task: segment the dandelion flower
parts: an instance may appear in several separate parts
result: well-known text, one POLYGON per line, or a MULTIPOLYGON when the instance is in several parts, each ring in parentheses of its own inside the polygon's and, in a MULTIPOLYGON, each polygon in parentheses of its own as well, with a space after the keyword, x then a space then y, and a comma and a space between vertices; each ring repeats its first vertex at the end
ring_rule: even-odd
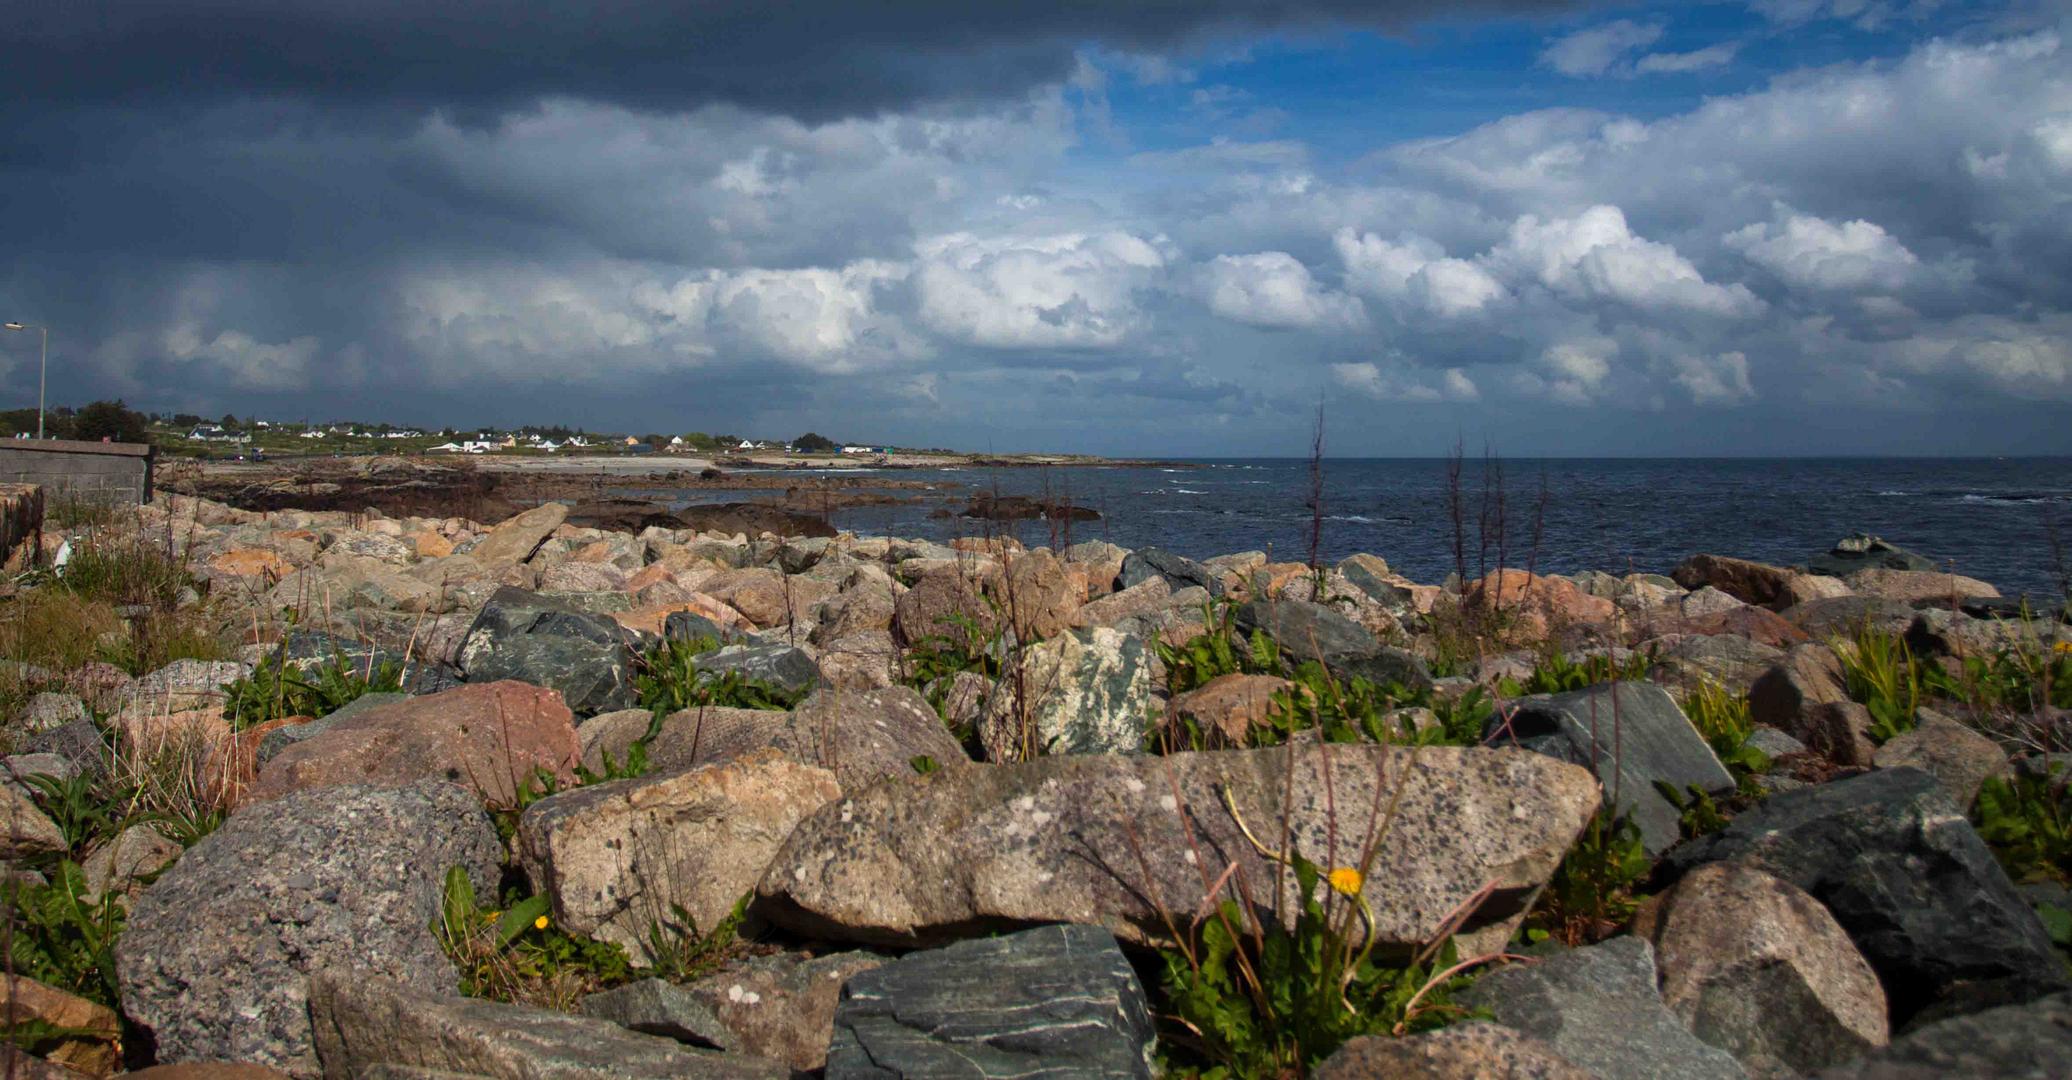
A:
POLYGON ((2072 654, 2072 640, 2062 640, 2054 643, 2053 648, 2057 653, 2072 654))
POLYGON ((536 929, 541 930, 545 930, 549 925, 549 918, 545 915, 541 915, 535 919, 533 924, 536 929))
POLYGON ((1364 877, 1359 870, 1349 867, 1341 867, 1332 870, 1328 876, 1328 881, 1332 889, 1341 894, 1350 897, 1358 896, 1364 886, 1364 877))

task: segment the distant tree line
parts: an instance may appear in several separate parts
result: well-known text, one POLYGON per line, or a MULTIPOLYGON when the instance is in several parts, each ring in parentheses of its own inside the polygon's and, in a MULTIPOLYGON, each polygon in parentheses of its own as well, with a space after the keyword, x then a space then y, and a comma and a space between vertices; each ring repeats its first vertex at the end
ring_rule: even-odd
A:
MULTIPOLYGON (((99 441, 105 438, 115 442, 149 443, 148 419, 143 413, 129 409, 121 399, 97 401, 76 410, 68 406, 60 406, 44 413, 44 432, 50 438, 99 441)), ((38 417, 36 409, 15 409, 0 412, 0 434, 10 437, 20 434, 35 435, 38 417)))

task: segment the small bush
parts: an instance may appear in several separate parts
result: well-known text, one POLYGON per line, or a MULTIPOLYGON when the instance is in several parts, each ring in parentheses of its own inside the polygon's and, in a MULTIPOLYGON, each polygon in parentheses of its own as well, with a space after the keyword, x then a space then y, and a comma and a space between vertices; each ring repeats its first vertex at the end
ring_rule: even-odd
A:
POLYGON ((1208 629, 1179 647, 1168 645, 1161 640, 1153 643, 1167 671, 1167 688, 1173 696, 1196 689, 1219 677, 1230 674, 1282 674, 1283 662, 1278 645, 1264 631, 1255 629, 1248 638, 1238 633, 1235 624, 1235 607, 1226 602, 1203 609, 1208 629))
POLYGON ((951 629, 942 633, 928 635, 913 643, 903 655, 904 683, 923 695, 940 716, 945 712, 950 691, 958 674, 969 672, 993 682, 1001 678, 1004 668, 1004 630, 997 627, 989 633, 975 618, 958 612, 948 618, 951 629))
POLYGON ((1708 680, 1702 682, 1687 695, 1683 703, 1683 711, 1714 752, 1739 781, 1745 781, 1749 775, 1767 771, 1771 763, 1765 754, 1746 744, 1755 729, 1746 695, 1734 695, 1716 683, 1708 680))
POLYGON ((1505 679, 1500 681, 1499 688, 1505 697, 1571 692, 1614 681, 1640 681, 1646 679, 1652 663, 1652 656, 1635 653, 1621 661, 1607 654, 1589 655, 1576 662, 1559 649, 1551 649, 1545 653, 1524 681, 1505 679))
POLYGON ((670 903, 668 916, 650 925, 644 947, 651 974, 673 982, 687 982, 712 972, 732 952, 739 941, 738 934, 754 893, 741 896, 726 916, 708 931, 701 933, 694 917, 680 904, 670 903))

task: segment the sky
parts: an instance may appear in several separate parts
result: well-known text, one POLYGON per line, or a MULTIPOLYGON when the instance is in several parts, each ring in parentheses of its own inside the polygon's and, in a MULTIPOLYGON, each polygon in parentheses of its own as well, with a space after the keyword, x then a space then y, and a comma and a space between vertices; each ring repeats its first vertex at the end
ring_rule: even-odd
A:
MULTIPOLYGON (((2072 443, 2072 0, 1730 0, 1653 5, 1517 0, 787 3, 733 0, 15 0, 0 33, 0 318, 50 326, 52 403, 119 397, 150 410, 467 426, 565 423, 595 431, 716 432, 983 450, 1210 456, 1304 454, 1321 403, 1331 455, 1435 455, 1459 441, 1511 455, 2066 454, 2072 443)), ((36 334, 0 334, 0 396, 15 408, 36 401, 36 334)))

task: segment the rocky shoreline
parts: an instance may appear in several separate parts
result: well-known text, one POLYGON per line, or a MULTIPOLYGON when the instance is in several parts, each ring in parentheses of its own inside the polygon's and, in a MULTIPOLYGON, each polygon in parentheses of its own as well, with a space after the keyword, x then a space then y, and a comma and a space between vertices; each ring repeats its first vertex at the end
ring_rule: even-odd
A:
POLYGON ((21 1075, 294 1076, 1176 1076, 1895 1077, 2072 1075, 2072 801, 2065 797, 2072 629, 1922 557, 1862 536, 1791 569, 1701 553, 1664 575, 1491 573, 1473 582, 1414 583, 1371 554, 1316 568, 1248 552, 1200 561, 1093 541, 1051 551, 984 534, 945 544, 797 529, 789 518, 680 521, 586 514, 588 496, 477 519, 377 509, 246 508, 169 494, 125 522, 43 530, 46 565, 19 580, 0 623, 12 703, 6 776, 12 1068, 21 1075), (97 605, 115 613, 61 669, 53 612, 97 605), (180 659, 165 651, 174 626, 196 639, 180 659))

